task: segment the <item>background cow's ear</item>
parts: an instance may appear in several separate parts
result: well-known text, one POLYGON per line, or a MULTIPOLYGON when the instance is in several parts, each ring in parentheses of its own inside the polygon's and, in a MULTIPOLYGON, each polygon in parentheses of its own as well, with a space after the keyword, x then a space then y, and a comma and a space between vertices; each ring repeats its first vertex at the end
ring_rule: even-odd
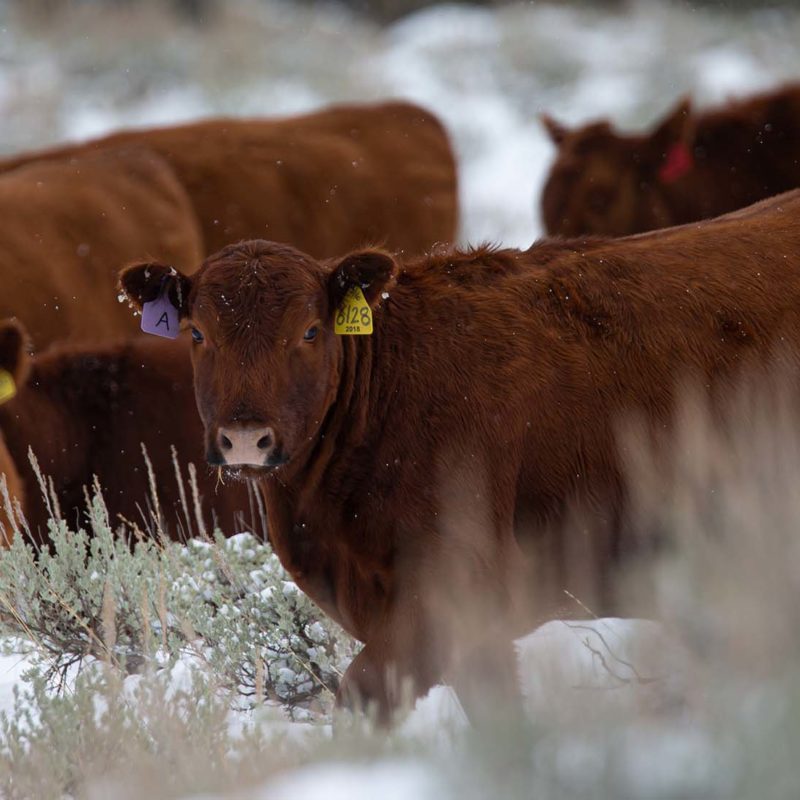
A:
POLYGON ((12 318, 0 321, 0 369, 4 370, 11 374, 17 387, 23 385, 27 379, 31 364, 31 342, 25 327, 17 320, 12 318))
POLYGON ((693 134, 693 128, 691 110, 691 102, 688 97, 684 97, 679 102, 656 127, 650 138, 656 152, 657 157, 661 158, 677 144, 682 143, 690 147, 693 134))
POLYGON ((144 304, 156 299, 163 288, 167 287, 172 304, 177 308, 181 318, 188 315, 188 299, 191 286, 190 279, 174 268, 162 264, 150 262, 144 262, 131 265, 122 270, 119 277, 119 287, 129 301, 137 310, 141 311, 144 304))
POLYGON ((333 269, 328 282, 332 308, 337 308, 350 288, 354 286, 360 287, 369 306, 375 306, 380 298, 382 292, 388 288, 394 280, 397 268, 394 258, 387 252, 375 249, 350 254, 340 261, 333 269))
POLYGON ((569 129, 564 125, 556 120, 547 113, 540 114, 540 120, 549 136, 552 142, 558 146, 562 144, 569 134, 569 129))

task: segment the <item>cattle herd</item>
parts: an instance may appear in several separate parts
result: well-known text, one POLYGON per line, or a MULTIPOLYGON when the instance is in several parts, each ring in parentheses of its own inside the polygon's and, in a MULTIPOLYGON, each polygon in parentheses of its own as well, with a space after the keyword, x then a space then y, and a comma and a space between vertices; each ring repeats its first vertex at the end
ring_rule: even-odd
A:
POLYGON ((342 679, 338 699, 347 706, 370 704, 386 722, 399 702, 447 679, 473 718, 516 701, 513 637, 548 619, 581 611, 570 597, 604 615, 616 611, 618 569, 644 542, 631 525, 619 427, 633 417, 655 431, 670 426, 682 387, 692 380, 720 404, 749 369, 777 359, 793 374, 800 369, 800 190, 800 122, 800 86, 789 87, 699 114, 685 100, 649 135, 619 135, 604 121, 574 130, 543 117, 558 152, 541 200, 549 236, 523 251, 491 246, 457 249, 457 167, 445 130, 431 113, 407 103, 339 107, 284 120, 217 120, 164 129, 122 132, 91 142, 9 157, 0 164, 0 318, 0 463, 11 500, 0 513, 5 542, 28 535, 45 548, 54 504, 73 522, 86 514, 87 487, 99 482, 112 522, 123 520, 176 537, 192 533, 175 461, 196 463, 203 512, 229 534, 251 524, 254 494, 266 510, 269 540, 287 571, 322 609, 365 645, 342 679), (45 498, 28 451, 52 484, 45 498), (162 338, 141 334, 128 305, 142 313, 142 328, 162 338))

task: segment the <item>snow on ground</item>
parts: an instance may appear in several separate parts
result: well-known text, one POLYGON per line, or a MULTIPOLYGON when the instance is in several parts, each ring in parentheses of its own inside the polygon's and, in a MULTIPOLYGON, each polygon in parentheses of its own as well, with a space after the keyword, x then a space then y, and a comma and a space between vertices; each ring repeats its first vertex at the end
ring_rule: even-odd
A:
MULTIPOLYGON (((565 705, 601 720, 610 713, 678 702, 676 675, 680 676, 681 650, 660 625, 646 620, 599 619, 548 623, 517 642, 522 689, 527 696, 530 719, 541 723, 565 705), (575 704, 575 693, 584 693, 587 702, 575 704)), ((452 690, 442 685, 431 690, 398 729, 399 738, 428 746, 428 758, 387 758, 375 761, 327 761, 287 772, 250 791, 235 795, 243 800, 278 800, 301 797, 310 800, 411 797, 423 800, 454 795, 453 775, 448 772, 448 762, 459 763, 459 756, 453 749, 454 736, 464 732, 469 724, 452 690)), ((613 743, 615 784, 628 790, 631 796, 693 796, 716 784, 720 755, 705 733, 686 723, 652 726, 642 721, 613 743)), ((555 752, 545 750, 548 771, 555 771, 564 785, 589 794, 602 766, 603 757, 590 737, 561 740, 555 752)), ((203 800, 222 800, 223 795, 203 795, 203 800)))
POLYGON ((599 714, 647 709, 656 710, 670 704, 681 704, 686 692, 685 677, 687 657, 678 641, 660 624, 646 620, 608 618, 593 620, 558 620, 547 623, 517 642, 521 684, 527 699, 529 713, 534 717, 557 714, 576 697, 580 697, 599 714))
POLYGON ((14 706, 14 687, 22 687, 24 673, 32 667, 32 661, 25 655, 0 656, 0 713, 12 714, 14 706))
MULTIPOLYGON (((548 623, 517 642, 520 677, 530 719, 541 724, 570 707, 599 719, 615 712, 653 707, 680 701, 676 693, 676 675, 680 675, 680 650, 660 625, 644 620, 603 619, 548 623)), ((426 749, 428 758, 392 757, 369 761, 328 760, 281 774, 262 786, 234 795, 238 798, 280 800, 285 797, 329 800, 380 797, 390 800, 395 797, 440 798, 453 791, 453 777, 445 767, 456 755, 453 742, 468 729, 468 721, 453 691, 438 685, 422 698, 397 731, 398 740, 426 749)), ((702 732, 685 727, 652 729, 643 724, 615 746, 620 756, 615 760, 618 785, 630 787, 634 797, 642 792, 668 790, 676 786, 690 790, 709 785, 716 752, 702 732)), ((277 707, 258 710, 230 710, 228 724, 234 736, 254 725, 285 740, 287 736, 299 746, 331 735, 331 727, 289 722, 277 707)), ((576 738, 558 743, 555 768, 566 785, 582 786, 576 764, 589 768, 600 756, 593 741, 576 738)), ((0 710, 12 710, 14 685, 21 685, 21 674, 33 662, 20 656, 0 658, 0 710)), ((165 676, 172 692, 189 689, 198 662, 189 656, 165 676)), ((124 694, 133 704, 141 677, 133 674, 124 680, 124 694)), ((230 795, 195 795, 192 800, 212 800, 230 795)), ((100 701, 97 714, 106 707, 100 701)))
POLYGON ((316 765, 304 768, 271 782, 252 793, 251 798, 269 798, 273 800, 357 800, 372 800, 377 797, 386 800, 429 800, 436 800, 442 796, 443 786, 430 769, 412 761, 400 762, 385 761, 366 765, 335 763, 316 765))
MULTIPOLYGON (((591 693, 594 707, 604 703, 611 707, 622 704, 642 701, 642 690, 654 697, 663 692, 663 699, 680 694, 680 649, 659 624, 647 620, 600 619, 596 620, 552 621, 517 641, 520 681, 532 718, 551 711, 570 694, 577 692, 591 693)), ((455 694, 448 687, 437 686, 418 702, 414 710, 402 724, 400 731, 411 738, 435 735, 437 729, 458 730, 467 725, 467 720, 455 694)), ((14 686, 21 686, 23 673, 34 665, 32 657, 22 655, 0 656, 0 712, 12 710, 14 686)), ((169 685, 171 692, 188 691, 198 664, 195 656, 188 656, 170 669, 169 685)), ((232 729, 238 729, 250 719, 250 711, 232 712, 230 722, 232 729)), ((141 676, 133 675, 125 679, 126 694, 132 698, 141 676)), ((284 720, 270 719, 270 724, 284 725, 284 720)))

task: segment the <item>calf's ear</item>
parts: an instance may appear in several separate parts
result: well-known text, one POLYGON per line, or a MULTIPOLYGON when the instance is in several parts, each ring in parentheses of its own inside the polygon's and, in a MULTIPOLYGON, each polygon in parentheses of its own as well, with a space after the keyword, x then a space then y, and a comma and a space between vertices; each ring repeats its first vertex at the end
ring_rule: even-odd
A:
POLYGON ((173 267, 153 262, 143 262, 130 265, 121 271, 119 277, 119 288, 131 304, 140 312, 145 303, 155 300, 163 292, 167 292, 171 303, 177 309, 180 319, 188 315, 188 300, 191 287, 191 280, 173 267))
POLYGON ((547 113, 540 114, 540 120, 551 140, 557 146, 562 144, 569 134, 569 129, 547 113))
POLYGON ((671 148, 680 143, 690 146, 693 136, 693 121, 691 111, 691 102, 688 97, 684 97, 678 103, 658 124, 650 137, 659 157, 663 157, 671 148))
POLYGON ((328 284, 331 307, 335 309, 340 305, 348 291, 355 286, 361 289, 368 304, 373 307, 378 304, 382 293, 388 289, 394 281, 398 265, 390 254, 382 250, 371 249, 350 254, 335 265, 328 279, 328 284))
MULTIPOLYGON (((16 387, 23 385, 27 379, 31 364, 31 343, 25 327, 17 320, 13 318, 0 321, 0 369, 10 375, 16 387)), ((5 393, 5 383, 0 380, 0 397, 5 393)))

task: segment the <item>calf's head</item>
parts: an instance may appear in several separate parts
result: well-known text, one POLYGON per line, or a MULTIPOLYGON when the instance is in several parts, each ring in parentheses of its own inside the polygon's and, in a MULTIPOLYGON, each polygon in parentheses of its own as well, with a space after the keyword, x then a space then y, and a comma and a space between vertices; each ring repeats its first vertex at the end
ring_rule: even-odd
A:
POLYGON ((317 432, 336 398, 343 350, 340 336, 334 332, 335 317, 348 291, 357 285, 370 305, 375 306, 397 269, 391 255, 374 249, 353 253, 337 261, 321 263, 289 246, 258 240, 231 245, 208 259, 190 278, 163 264, 136 264, 121 272, 120 286, 137 308, 166 295, 191 329, 196 402, 205 427, 207 460, 211 465, 229 467, 237 473, 251 477, 299 459, 312 446, 317 432))
POLYGON ((542 215, 547 232, 552 235, 572 236, 587 235, 626 235, 674 224, 664 200, 664 187, 688 175, 692 168, 692 120, 688 101, 684 100, 646 136, 628 136, 617 134, 607 122, 599 122, 571 130, 546 115, 542 117, 543 123, 558 152, 545 184, 542 196, 542 215))

